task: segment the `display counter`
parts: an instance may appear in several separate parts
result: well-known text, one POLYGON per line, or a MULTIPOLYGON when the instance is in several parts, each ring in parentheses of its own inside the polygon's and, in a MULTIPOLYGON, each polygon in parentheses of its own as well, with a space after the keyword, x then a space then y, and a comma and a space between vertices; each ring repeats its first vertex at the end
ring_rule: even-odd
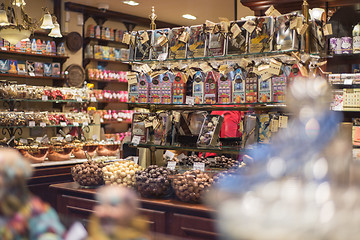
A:
MULTIPOLYGON (((184 239, 217 239, 218 235, 215 230, 215 225, 216 221, 214 219, 215 211, 209 208, 199 204, 191 204, 173 200, 162 200, 141 198, 140 201, 141 206, 140 213, 147 218, 152 232, 175 236, 184 239)), ((96 203, 95 197, 96 189, 90 189, 82 188, 76 183, 66 183, 54 184, 50 186, 51 192, 55 193, 57 198, 56 209, 59 215, 64 216, 69 219, 75 219, 86 222, 93 211, 93 208, 96 203)))

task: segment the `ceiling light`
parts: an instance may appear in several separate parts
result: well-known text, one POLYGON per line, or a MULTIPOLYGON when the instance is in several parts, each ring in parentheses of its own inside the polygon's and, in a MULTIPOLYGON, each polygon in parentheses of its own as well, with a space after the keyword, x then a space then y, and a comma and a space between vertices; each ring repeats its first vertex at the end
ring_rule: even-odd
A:
POLYGON ((196 20, 197 18, 194 16, 190 14, 185 14, 183 15, 182 16, 182 17, 188 19, 192 20, 196 20))
POLYGON ((124 4, 127 4, 131 6, 135 6, 139 5, 139 3, 132 0, 128 0, 130 1, 123 1, 124 4))

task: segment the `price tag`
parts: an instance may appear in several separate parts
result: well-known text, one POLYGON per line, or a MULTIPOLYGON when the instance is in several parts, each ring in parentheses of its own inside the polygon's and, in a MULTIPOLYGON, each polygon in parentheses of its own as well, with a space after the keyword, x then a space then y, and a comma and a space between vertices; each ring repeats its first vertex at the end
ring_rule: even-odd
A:
POLYGON ((177 159, 180 161, 185 158, 187 158, 187 156, 183 153, 181 153, 181 154, 177 156, 177 159))
POLYGON ((287 128, 288 117, 286 116, 280 116, 279 119, 279 128, 287 128))
POLYGON ((27 139, 25 139, 21 138, 20 141, 21 144, 23 144, 27 145, 28 143, 27 139))
POLYGON ((76 101, 77 99, 77 102, 82 102, 82 98, 81 97, 77 97, 76 101))
POLYGON ((309 26, 309 25, 305 23, 306 24, 304 24, 300 27, 297 29, 298 34, 303 35, 304 35, 309 26))
POLYGON ((40 122, 40 127, 46 127, 46 123, 42 122, 40 122))
POLYGON ((155 118, 152 123, 153 123, 153 129, 157 129, 158 125, 159 125, 159 121, 155 118))
POLYGON ((48 101, 48 96, 47 95, 43 95, 42 97, 42 101, 48 101))
POLYGON ((243 57, 240 61, 240 67, 244 68, 245 70, 247 67, 251 62, 251 61, 244 58, 243 57))
POLYGON ((35 121, 29 121, 29 127, 35 127, 35 121))
POLYGON ((133 136, 132 142, 135 146, 139 144, 140 144, 141 138, 140 136, 133 136))
POLYGON ((188 42, 189 37, 189 33, 185 31, 184 31, 179 38, 179 41, 186 43, 188 42))
POLYGON ((175 112, 173 112, 174 122, 179 123, 180 121, 180 116, 181 116, 180 112, 173 111, 175 112))
POLYGON ((122 41, 122 43, 129 45, 130 43, 130 39, 131 35, 128 33, 124 33, 122 41))
POLYGON ((205 171, 205 163, 195 162, 193 166, 193 170, 196 170, 205 171))
POLYGON ((333 24, 329 23, 325 25, 324 28, 324 34, 325 36, 329 36, 333 34, 333 30, 332 25, 333 24))
POLYGON ((164 157, 167 159, 172 160, 174 157, 175 155, 176 154, 170 151, 168 149, 165 153, 164 157))
POLYGON ((133 160, 135 164, 138 164, 139 162, 139 157, 135 156, 137 157, 133 157, 133 160))
POLYGON ((34 77, 35 77, 35 73, 31 72, 30 71, 29 76, 34 77))
POLYGON ((145 127, 146 128, 148 128, 153 126, 153 123, 151 121, 147 120, 144 121, 145 127))
POLYGON ((256 26, 256 23, 254 21, 250 20, 248 20, 243 26, 244 29, 250 33, 251 33, 255 30, 256 26))
POLYGON ((209 64, 205 62, 201 64, 200 63, 200 67, 204 72, 208 72, 212 70, 212 69, 209 65, 209 64))
POLYGON ((137 83, 137 74, 135 73, 128 73, 126 77, 127 77, 127 80, 129 85, 137 83))
POLYGON ((270 126, 271 124, 270 129, 270 131, 273 133, 278 132, 279 125, 279 121, 275 119, 273 119, 272 121, 271 119, 270 126))
POLYGON ((149 37, 147 32, 145 31, 140 35, 141 39, 141 44, 143 44, 147 42, 148 40, 149 42, 149 37))
POLYGON ((60 122, 60 126, 65 127, 67 126, 67 123, 65 122, 60 122))
POLYGON ((156 44, 162 46, 164 46, 168 41, 167 37, 164 35, 163 35, 159 37, 156 44))
POLYGON ((344 85, 352 85, 353 83, 353 79, 345 79, 344 81, 344 85))
POLYGON ((140 69, 143 73, 147 73, 151 71, 151 68, 147 65, 149 64, 143 64, 140 68, 140 69))
POLYGON ((175 170, 176 166, 176 161, 168 161, 167 166, 167 168, 171 170, 175 170))
POLYGON ((82 126, 83 125, 84 126, 88 126, 88 122, 83 122, 82 126))
POLYGON ((57 141, 61 141, 60 142, 64 140, 64 137, 57 137, 57 141))
POLYGON ((293 18, 290 22, 290 29, 293 30, 291 29, 296 29, 298 25, 298 21, 297 17, 295 18, 293 18))
POLYGON ((76 127, 80 126, 79 125, 79 123, 77 122, 73 122, 73 125, 76 127))
POLYGON ((186 104, 190 105, 194 105, 195 103, 195 97, 186 96, 186 104))
POLYGON ((96 97, 91 97, 90 101, 93 102, 97 102, 96 97))
POLYGON ((1 47, 2 52, 3 51, 7 51, 7 48, 5 47, 1 47))
POLYGON ((165 61, 167 59, 167 55, 169 54, 165 53, 161 53, 160 55, 159 53, 158 60, 159 61, 165 61))

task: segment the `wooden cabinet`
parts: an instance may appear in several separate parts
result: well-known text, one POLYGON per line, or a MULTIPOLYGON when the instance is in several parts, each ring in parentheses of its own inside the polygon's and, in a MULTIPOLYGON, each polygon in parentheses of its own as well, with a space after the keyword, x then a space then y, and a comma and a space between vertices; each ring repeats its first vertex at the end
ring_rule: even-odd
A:
MULTIPOLYGON (((188 204, 173 200, 140 199, 141 207, 139 211, 147 220, 150 226, 151 232, 174 236, 183 239, 217 239, 218 235, 215 230, 216 220, 213 218, 215 211, 199 204, 188 204)), ((55 184, 50 186, 51 190, 57 195, 57 202, 56 209, 61 217, 65 218, 70 221, 80 220, 86 224, 92 211, 96 203, 95 196, 96 189, 81 189, 77 183, 69 183, 55 184)))

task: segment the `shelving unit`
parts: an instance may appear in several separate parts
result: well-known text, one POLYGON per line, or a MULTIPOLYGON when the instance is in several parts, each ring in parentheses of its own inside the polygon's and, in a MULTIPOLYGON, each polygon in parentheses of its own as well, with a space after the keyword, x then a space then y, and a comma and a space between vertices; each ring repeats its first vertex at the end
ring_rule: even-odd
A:
POLYGON ((33 79, 37 79, 54 80, 65 81, 65 78, 61 77, 42 76, 36 76, 24 75, 14 74, 0 73, 0 77, 7 78, 18 78, 33 79))
POLYGON ((0 54, 15 56, 33 57, 45 58, 49 58, 54 59, 61 62, 65 62, 69 57, 67 56, 50 55, 48 54, 40 54, 28 52, 9 51, 8 51, 0 49, 0 54))

